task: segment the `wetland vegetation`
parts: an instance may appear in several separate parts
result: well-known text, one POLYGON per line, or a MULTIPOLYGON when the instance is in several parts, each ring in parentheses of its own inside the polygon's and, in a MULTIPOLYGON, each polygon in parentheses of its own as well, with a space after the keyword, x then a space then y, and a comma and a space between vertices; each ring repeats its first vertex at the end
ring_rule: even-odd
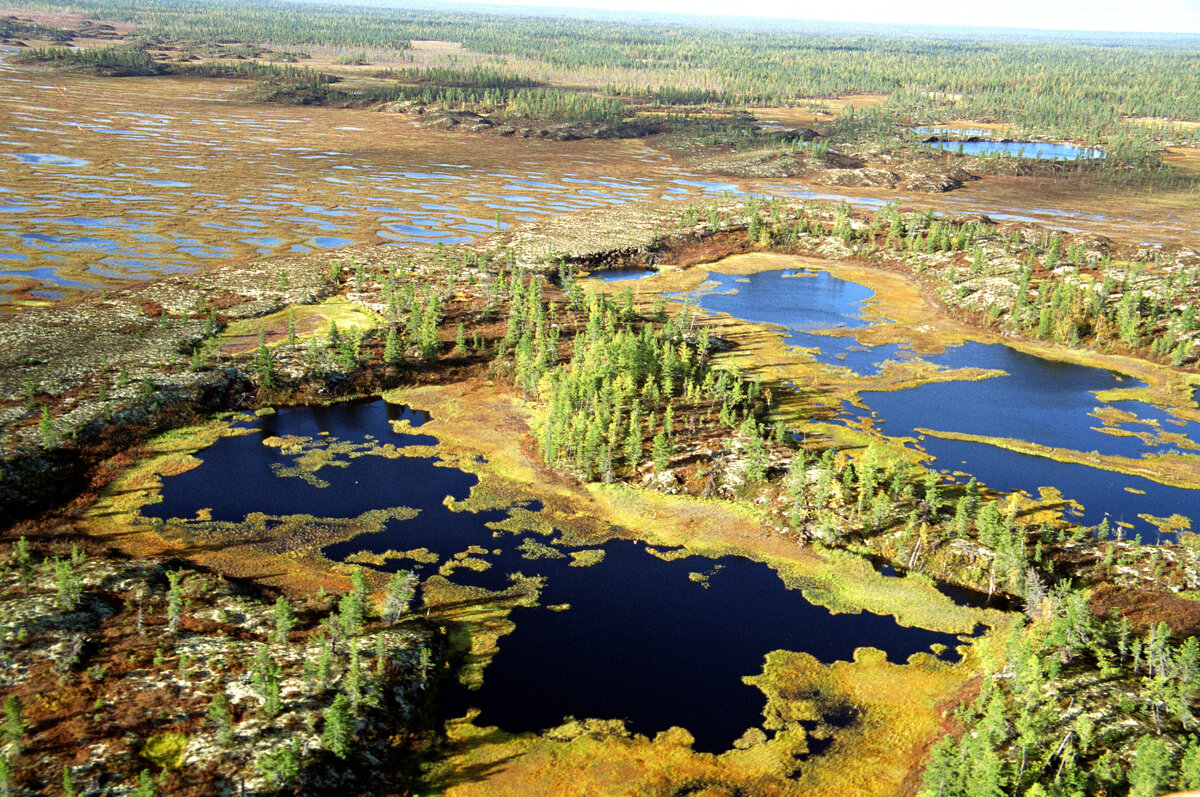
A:
POLYGON ((1198 124, 1196 37, 1073 33, 1069 47, 1049 36, 582 13, 572 16, 186 0, 31 0, 0 12, 0 72, 11 111, 0 128, 0 486, 0 680, 5 688, 0 787, 6 794, 214 793, 1148 795, 1200 787, 1196 634, 1200 632, 1200 502, 1198 124))

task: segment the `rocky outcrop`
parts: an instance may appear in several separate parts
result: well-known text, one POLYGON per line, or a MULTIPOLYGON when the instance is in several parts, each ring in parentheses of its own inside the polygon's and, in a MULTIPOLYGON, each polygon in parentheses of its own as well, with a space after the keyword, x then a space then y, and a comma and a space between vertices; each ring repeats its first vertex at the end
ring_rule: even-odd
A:
POLYGON ((977 180, 976 176, 969 173, 960 167, 947 171, 923 170, 906 174, 902 183, 904 189, 926 193, 941 193, 955 190, 962 187, 966 182, 977 180))
POLYGON ((831 185, 850 187, 894 187, 902 180, 897 173, 883 168, 868 167, 866 168, 840 168, 827 170, 821 176, 822 180, 831 185))
POLYGON ((403 114, 415 117, 414 121, 428 129, 455 130, 506 137, 537 138, 565 141, 588 139, 624 139, 641 138, 675 130, 683 123, 665 119, 643 118, 603 122, 565 122, 527 117, 510 117, 499 114, 488 115, 470 110, 447 109, 418 101, 408 100, 385 103, 377 106, 375 110, 386 113, 403 114))

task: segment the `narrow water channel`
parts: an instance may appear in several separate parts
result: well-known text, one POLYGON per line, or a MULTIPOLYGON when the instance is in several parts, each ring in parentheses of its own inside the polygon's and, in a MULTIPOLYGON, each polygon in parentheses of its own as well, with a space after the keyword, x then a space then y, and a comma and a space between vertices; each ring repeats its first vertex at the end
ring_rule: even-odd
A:
MULTIPOLYGON (((928 384, 906 390, 860 393, 861 409, 844 403, 844 417, 849 421, 871 416, 884 434, 894 437, 917 437, 920 429, 1021 440, 1064 449, 1133 458, 1164 453, 1190 454, 1169 435, 1182 435, 1193 444, 1200 443, 1200 424, 1178 420, 1162 409, 1139 401, 1101 402, 1096 391, 1143 387, 1144 383, 1112 371, 1040 358, 1003 345, 969 342, 921 359, 947 369, 970 367, 1001 370, 1005 375, 978 381, 954 381, 928 384), (1120 417, 1106 423, 1096 414, 1120 410, 1120 417)), ((693 296, 702 308, 750 321, 786 326, 785 339, 791 345, 817 349, 815 359, 826 364, 844 366, 863 376, 874 375, 885 361, 917 358, 914 351, 902 345, 862 346, 847 332, 864 325, 863 306, 873 295, 869 288, 836 278, 818 269, 783 269, 738 277, 713 270, 707 283, 693 296)), ((941 439, 928 434, 919 444, 942 470, 966 472, 998 491, 1022 490, 1036 497, 1040 487, 1053 487, 1085 507, 1079 520, 1093 526, 1104 520, 1128 522, 1148 542, 1158 541, 1158 529, 1138 517, 1142 513, 1164 518, 1176 513, 1200 520, 1200 490, 1167 486, 1144 478, 1014 452, 988 444, 941 439)))

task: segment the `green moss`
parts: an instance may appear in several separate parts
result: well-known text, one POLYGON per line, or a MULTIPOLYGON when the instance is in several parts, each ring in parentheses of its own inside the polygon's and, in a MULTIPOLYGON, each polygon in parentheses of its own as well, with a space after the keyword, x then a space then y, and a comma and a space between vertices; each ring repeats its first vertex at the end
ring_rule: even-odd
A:
POLYGON ((485 560, 468 556, 460 557, 456 555, 456 557, 442 564, 439 570, 439 574, 448 578, 455 570, 460 568, 478 572, 486 571, 492 567, 491 563, 485 560))
POLYGON ((645 552, 656 557, 669 562, 684 559, 694 555, 693 553, 684 548, 660 549, 650 546, 646 546, 645 552))
POLYGON ((518 549, 524 559, 532 560, 545 559, 559 559, 566 558, 566 555, 557 549, 539 542, 530 538, 525 538, 518 547, 518 549))
POLYGON ((286 340, 289 318, 293 318, 298 338, 321 337, 327 336, 331 322, 336 322, 339 330, 344 333, 352 328, 373 329, 384 323, 384 319, 376 313, 339 296, 334 296, 316 305, 298 305, 264 316, 236 321, 228 326, 220 337, 222 347, 240 351, 256 344, 260 332, 266 334, 269 343, 279 343, 286 340))
POLYGON ((570 552, 573 561, 568 566, 575 567, 588 567, 600 563, 605 557, 605 551, 602 549, 585 549, 570 552))

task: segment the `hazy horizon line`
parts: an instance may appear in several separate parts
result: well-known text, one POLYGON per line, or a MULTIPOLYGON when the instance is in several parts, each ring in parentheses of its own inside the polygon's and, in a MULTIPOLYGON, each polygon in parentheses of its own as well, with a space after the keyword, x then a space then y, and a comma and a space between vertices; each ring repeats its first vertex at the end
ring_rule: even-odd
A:
POLYGON ((580 6, 560 5, 561 0, 519 0, 513 3, 502 0, 322 0, 337 5, 354 5, 404 9, 434 9, 451 7, 457 10, 534 16, 549 15, 586 19, 600 16, 613 18, 642 16, 659 20, 709 24, 714 27, 816 27, 827 26, 859 28, 871 31, 892 31, 914 33, 939 31, 974 32, 994 32, 1023 36, 1051 36, 1062 34, 1078 36, 1123 38, 1143 36, 1200 40, 1200 27, 1194 30, 1098 28, 1042 27, 973 22, 879 21, 790 16, 743 15, 704 11, 640 9, 601 6, 580 6))

